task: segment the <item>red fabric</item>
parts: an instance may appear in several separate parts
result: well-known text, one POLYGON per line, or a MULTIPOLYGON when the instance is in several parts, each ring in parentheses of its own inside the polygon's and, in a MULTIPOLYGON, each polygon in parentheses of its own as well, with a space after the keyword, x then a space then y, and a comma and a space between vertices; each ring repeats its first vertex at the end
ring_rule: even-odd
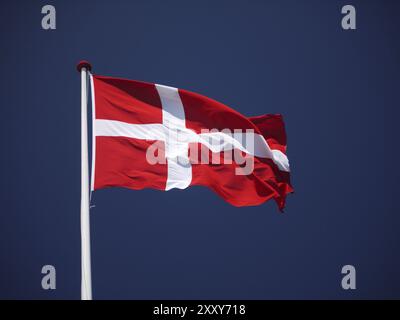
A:
MULTIPOLYGON (((148 164, 145 154, 148 147, 156 141, 150 141, 120 137, 96 137, 96 157, 94 190, 109 187, 124 187, 137 190, 145 188, 152 188, 161 190, 165 189, 167 177, 167 166, 164 164, 148 164)), ((162 146, 164 142, 159 142, 162 146)), ((165 156, 162 153, 161 157, 165 156)))
POLYGON ((255 125, 247 118, 238 112, 230 108, 225 105, 207 97, 185 90, 179 89, 179 93, 184 107, 187 127, 199 133, 200 133, 201 129, 215 129, 222 130, 227 128, 232 129, 252 129, 256 132, 260 133, 255 125))
POLYGON ((162 110, 160 98, 154 84, 130 80, 99 76, 94 76, 96 107, 96 119, 104 119, 121 121, 134 124, 139 124, 162 123, 162 110))
MULTIPOLYGON (((284 208, 286 195, 293 191, 290 182, 290 176, 288 172, 281 171, 272 160, 263 158, 253 157, 254 163, 254 171, 249 175, 235 175, 235 168, 242 166, 234 162, 230 164, 195 164, 194 155, 190 155, 192 164, 192 178, 191 185, 202 185, 210 188, 225 200, 235 206, 245 206, 258 205, 270 199, 274 199, 281 210, 284 208)), ((133 189, 153 188, 161 190, 165 189, 168 173, 167 164, 149 164, 146 159, 146 150, 155 141, 150 141, 121 137, 96 137, 96 156, 94 189, 117 186, 133 189)), ((96 119, 116 120, 133 124, 139 124, 162 123, 162 105, 155 85, 150 83, 99 76, 93 76, 95 88, 96 110, 96 119)), ((198 94, 179 89, 179 94, 184 107, 186 123, 186 127, 198 133, 203 129, 251 129, 264 136, 271 149, 279 150, 286 154, 286 137, 284 123, 281 115, 266 115, 255 117, 246 117, 234 110, 216 101, 198 94)), ((211 157, 211 152, 203 146, 202 151, 211 157)), ((223 159, 224 152, 212 155, 223 159)), ((200 145, 193 145, 198 149, 200 155, 200 145)))

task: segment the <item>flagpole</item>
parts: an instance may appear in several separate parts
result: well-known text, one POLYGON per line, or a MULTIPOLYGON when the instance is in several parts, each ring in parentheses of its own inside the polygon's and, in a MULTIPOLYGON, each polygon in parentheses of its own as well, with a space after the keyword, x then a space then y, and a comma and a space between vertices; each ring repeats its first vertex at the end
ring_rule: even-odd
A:
POLYGON ((81 300, 92 300, 91 271, 90 233, 89 201, 89 196, 88 151, 88 140, 87 117, 87 81, 88 77, 87 74, 91 69, 90 63, 86 61, 80 61, 77 68, 81 75, 81 300))

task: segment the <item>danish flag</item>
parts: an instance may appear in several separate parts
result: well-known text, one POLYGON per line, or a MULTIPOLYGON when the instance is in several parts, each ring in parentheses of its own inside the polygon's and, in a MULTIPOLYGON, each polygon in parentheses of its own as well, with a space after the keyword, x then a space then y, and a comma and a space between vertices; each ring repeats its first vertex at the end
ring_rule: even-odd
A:
POLYGON ((93 109, 93 140, 91 190, 96 190, 108 187, 123 187, 133 189, 153 188, 166 191, 175 188, 184 189, 192 185, 200 185, 210 188, 229 203, 235 206, 243 206, 258 205, 272 198, 277 202, 279 209, 283 210, 287 193, 294 191, 290 185, 289 164, 286 154, 286 135, 282 115, 265 115, 254 117, 247 117, 221 103, 201 95, 184 90, 162 85, 90 74, 93 109))

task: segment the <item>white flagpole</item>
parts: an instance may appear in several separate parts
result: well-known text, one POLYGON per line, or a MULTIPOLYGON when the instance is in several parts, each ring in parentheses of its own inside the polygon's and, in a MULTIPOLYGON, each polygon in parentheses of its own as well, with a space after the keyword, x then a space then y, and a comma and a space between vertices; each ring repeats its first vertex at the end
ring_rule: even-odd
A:
POLYGON ((81 73, 81 300, 92 300, 91 271, 90 235, 89 199, 88 148, 87 110, 87 87, 88 73, 91 69, 91 65, 86 61, 81 61, 77 66, 78 71, 81 73))

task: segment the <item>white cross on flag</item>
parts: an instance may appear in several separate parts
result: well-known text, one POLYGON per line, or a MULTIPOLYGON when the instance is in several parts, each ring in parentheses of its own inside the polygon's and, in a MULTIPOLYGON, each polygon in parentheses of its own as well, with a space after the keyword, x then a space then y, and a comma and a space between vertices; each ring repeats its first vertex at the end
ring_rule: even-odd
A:
POLYGON ((184 90, 166 86, 136 81, 95 75, 91 75, 93 114, 93 145, 91 191, 108 187, 124 187, 132 189, 154 188, 159 190, 184 189, 192 185, 202 185, 210 188, 232 205, 239 206, 258 205, 272 198, 276 201, 280 209, 284 208, 286 195, 294 190, 290 187, 289 164, 286 154, 286 133, 281 115, 266 115, 255 117, 247 117, 220 103, 204 96, 184 90))

